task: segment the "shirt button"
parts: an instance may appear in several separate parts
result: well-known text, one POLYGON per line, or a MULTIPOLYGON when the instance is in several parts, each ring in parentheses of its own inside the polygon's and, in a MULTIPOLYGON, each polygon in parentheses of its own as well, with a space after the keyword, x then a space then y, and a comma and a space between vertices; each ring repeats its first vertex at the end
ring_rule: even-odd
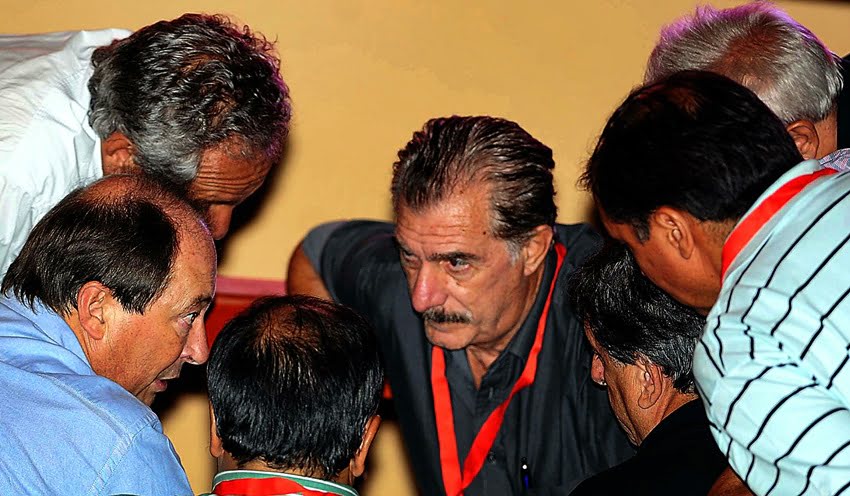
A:
POLYGON ((496 458, 492 451, 487 454, 487 462, 492 464, 495 463, 496 463, 496 458))

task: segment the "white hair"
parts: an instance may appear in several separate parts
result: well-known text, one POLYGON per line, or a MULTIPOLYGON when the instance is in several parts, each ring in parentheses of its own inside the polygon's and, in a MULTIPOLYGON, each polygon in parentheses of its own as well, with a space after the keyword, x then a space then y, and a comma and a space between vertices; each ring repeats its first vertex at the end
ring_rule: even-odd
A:
POLYGON ((823 120, 834 110, 842 85, 840 59, 825 46, 813 33, 790 17, 787 13, 767 2, 756 2, 728 9, 715 9, 709 6, 698 7, 693 15, 684 17, 662 29, 659 40, 651 54, 646 68, 645 83, 651 83, 683 70, 707 70, 727 76, 752 90, 786 124, 803 118, 816 122, 823 120))

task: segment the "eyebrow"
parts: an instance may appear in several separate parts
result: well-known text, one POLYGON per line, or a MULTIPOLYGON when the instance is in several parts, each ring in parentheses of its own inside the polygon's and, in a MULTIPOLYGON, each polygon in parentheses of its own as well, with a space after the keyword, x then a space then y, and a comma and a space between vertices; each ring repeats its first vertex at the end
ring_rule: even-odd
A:
POLYGON ((210 305, 214 299, 210 294, 198 296, 192 300, 189 304, 184 307, 184 311, 189 309, 202 307, 210 305))
POLYGON ((477 255, 460 251, 451 251, 453 252, 431 254, 427 258, 428 261, 449 261, 455 259, 461 259, 467 261, 477 261, 482 258, 477 255))
MULTIPOLYGON (((478 255, 461 251, 450 251, 452 252, 436 253, 427 256, 426 260, 431 262, 438 261, 449 261, 453 259, 460 259, 472 262, 481 260, 482 257, 478 255)), ((398 238, 394 236, 394 239, 398 249, 407 254, 413 254, 398 238)))

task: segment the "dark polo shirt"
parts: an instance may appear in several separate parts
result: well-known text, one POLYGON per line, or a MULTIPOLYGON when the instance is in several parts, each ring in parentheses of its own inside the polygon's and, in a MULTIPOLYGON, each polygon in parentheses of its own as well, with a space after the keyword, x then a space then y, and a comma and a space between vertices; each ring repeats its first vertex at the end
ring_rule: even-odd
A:
MULTIPOLYGON (((599 237, 586 225, 556 226, 556 238, 567 247, 567 256, 556 282, 534 384, 518 393, 507 408, 504 422, 481 471, 465 491, 465 496, 530 495, 566 495, 578 482, 629 457, 633 451, 612 414, 605 392, 591 383, 589 370, 591 353, 580 324, 567 303, 566 282, 576 266, 598 247, 599 237), (532 487, 526 492, 521 483, 520 466, 522 457, 528 460, 532 487)), ((444 495, 430 379, 431 345, 427 342, 421 320, 411 306, 407 282, 401 268, 392 224, 366 221, 322 225, 308 235, 303 248, 334 298, 367 316, 379 334, 386 371, 394 396, 394 403, 420 491, 425 495, 444 495)), ((525 364, 554 272, 557 255, 552 248, 547 257, 542 285, 530 314, 512 341, 486 373, 476 391, 464 351, 446 352, 446 375, 450 387, 460 463, 464 461, 476 434, 490 413, 507 397, 525 364)))

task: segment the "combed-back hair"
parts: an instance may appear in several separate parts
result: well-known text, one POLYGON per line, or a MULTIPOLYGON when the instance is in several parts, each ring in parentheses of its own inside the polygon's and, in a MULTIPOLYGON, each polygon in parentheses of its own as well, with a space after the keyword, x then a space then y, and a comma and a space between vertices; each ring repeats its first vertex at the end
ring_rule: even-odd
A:
POLYGON ((228 323, 214 341, 208 364, 209 396, 223 448, 242 466, 249 461, 259 460, 278 470, 297 470, 324 479, 334 478, 346 467, 359 449, 368 420, 377 412, 383 379, 376 338, 370 325, 353 310, 332 302, 302 295, 262 298, 228 323))
POLYGON ((168 210, 176 208, 194 212, 169 188, 141 175, 135 176, 110 176, 71 193, 50 210, 37 224, 30 234, 19 255, 12 263, 2 282, 3 295, 12 294, 33 308, 36 299, 57 313, 64 315, 77 306, 77 293, 86 282, 98 281, 109 288, 125 310, 142 314, 168 285, 173 264, 178 253, 178 227, 168 210), (121 194, 91 194, 92 190, 105 182, 122 183, 125 187, 121 194))
POLYGON ((158 22, 136 31, 127 38, 97 49, 92 56, 94 71, 89 83, 91 98, 89 120, 96 133, 102 138, 121 131, 134 145, 134 160, 146 173, 184 186, 196 176, 203 152, 221 144, 236 144, 235 150, 247 156, 266 156, 273 164, 279 160, 291 113, 288 90, 279 73, 279 63, 272 44, 246 27, 236 26, 223 16, 186 14, 174 20, 158 22))
POLYGON ((557 214, 552 174, 555 165, 551 149, 530 135, 515 122, 489 116, 453 117, 430 119, 424 126, 398 154, 398 161, 393 165, 392 194, 394 209, 397 215, 402 207, 420 212, 457 193, 456 188, 482 182, 490 187, 491 222, 495 237, 508 241, 516 248, 532 234, 533 229, 541 225, 554 225, 557 214))
POLYGON ((646 278, 641 272, 628 249, 620 243, 610 243, 586 261, 571 277, 569 288, 570 302, 598 345, 613 358, 622 363, 633 364, 642 357, 659 366, 678 391, 689 394, 695 390, 692 370, 692 358, 696 344, 700 337, 705 321, 696 311, 676 301, 646 278))
POLYGON ((682 18, 662 29, 659 40, 648 61, 645 77, 646 83, 652 83, 683 70, 707 70, 727 76, 754 91, 785 124, 801 119, 807 119, 816 122, 826 118, 835 108, 837 98, 842 88, 840 61, 813 33, 775 6, 766 2, 755 2, 727 9, 716 9, 709 6, 698 7, 692 16, 682 18))
POLYGON ((598 205, 611 221, 631 224, 640 240, 648 237, 648 218, 658 207, 667 206, 684 211, 701 221, 726 221, 739 219, 779 176, 803 160, 793 141, 778 118, 748 89, 721 75, 700 71, 683 71, 660 81, 634 90, 610 117, 579 181, 580 185, 591 191, 598 205))

